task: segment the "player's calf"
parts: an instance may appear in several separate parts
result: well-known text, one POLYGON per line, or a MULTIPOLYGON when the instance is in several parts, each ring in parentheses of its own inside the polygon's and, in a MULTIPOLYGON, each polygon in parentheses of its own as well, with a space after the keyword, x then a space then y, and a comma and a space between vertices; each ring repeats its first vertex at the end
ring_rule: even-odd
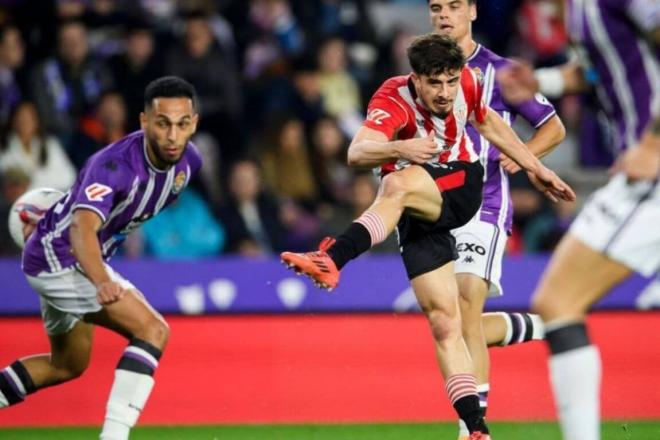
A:
POLYGON ((36 391, 36 388, 29 373, 21 361, 17 360, 9 366, 0 371, 0 408, 2 408, 20 403, 24 400, 27 395, 36 391))
POLYGON ((163 351, 149 342, 140 339, 134 338, 126 348, 115 371, 115 378, 107 405, 106 417, 101 435, 101 440, 126 440, 132 427, 136 424, 140 414, 146 403, 154 384, 153 376, 163 351))

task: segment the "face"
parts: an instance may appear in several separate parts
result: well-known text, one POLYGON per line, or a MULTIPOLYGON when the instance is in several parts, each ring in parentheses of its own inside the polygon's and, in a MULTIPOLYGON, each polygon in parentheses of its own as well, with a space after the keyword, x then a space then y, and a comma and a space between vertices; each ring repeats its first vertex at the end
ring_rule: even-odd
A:
POLYGON ((334 121, 329 119, 321 119, 315 127, 314 136, 315 146, 322 157, 327 158, 333 158, 340 153, 344 140, 342 134, 334 121))
POLYGON ((83 62, 87 55, 88 51, 86 31, 84 27, 77 23, 66 24, 60 31, 59 36, 59 53, 66 62, 73 65, 77 65, 83 62))
POLYGON ((18 29, 12 27, 6 30, 2 39, 0 42, 0 60, 10 68, 15 68, 21 66, 24 60, 24 46, 23 41, 18 29))
POLYGON ((426 108, 431 112, 443 118, 451 111, 460 86, 460 70, 455 70, 432 76, 412 74, 412 79, 418 96, 426 108))
POLYGON ((230 192, 240 201, 248 201, 256 199, 260 191, 260 187, 261 187, 259 170, 256 165, 250 162, 244 161, 235 164, 230 174, 229 185, 230 192))
POLYGON ((132 63, 139 65, 141 65, 145 63, 153 53, 154 47, 154 42, 152 34, 147 31, 138 31, 131 34, 128 39, 127 50, 127 54, 132 63))
POLYGON ((469 4, 469 0, 429 0, 429 12, 431 24, 436 32, 442 35, 447 35, 456 40, 460 41, 465 38, 471 38, 471 24, 477 18, 476 4, 469 4))
POLYGON ((38 115, 35 106, 29 103, 22 103, 16 111, 13 127, 17 134, 22 137, 30 137, 36 135, 38 128, 38 115))
POLYGON ((146 109, 140 116, 141 127, 145 133, 147 141, 147 147, 150 158, 156 167, 163 169, 177 163, 181 158, 188 142, 196 130, 199 115, 195 112, 191 99, 183 97, 169 98, 155 98, 150 108, 146 109))
POLYGON ((280 135, 280 139, 281 151, 289 153, 293 153, 299 150, 304 144, 304 128, 302 122, 296 119, 293 119, 286 122, 282 128, 280 135))
POLYGON ((347 62, 346 57, 346 48, 344 42, 339 39, 333 39, 325 44, 321 49, 319 55, 319 65, 322 71, 332 73, 340 72, 345 70, 347 62))
POLYGON ((109 128, 118 128, 123 127, 126 121, 126 108, 122 97, 118 94, 113 93, 111 94, 105 95, 99 104, 97 111, 98 117, 103 125, 109 128))
POLYGON ((197 19, 189 21, 186 25, 186 34, 185 38, 188 49, 193 57, 199 57, 205 55, 213 43, 213 36, 208 24, 205 20, 197 19))

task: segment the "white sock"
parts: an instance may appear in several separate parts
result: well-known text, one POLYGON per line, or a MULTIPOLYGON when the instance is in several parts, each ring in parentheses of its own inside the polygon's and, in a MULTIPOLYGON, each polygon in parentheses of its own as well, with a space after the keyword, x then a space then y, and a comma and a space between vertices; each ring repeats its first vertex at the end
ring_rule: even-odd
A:
POLYGON ((529 315, 533 323, 533 327, 532 340, 543 340, 545 337, 545 325, 540 315, 530 313, 529 315))
POLYGON ((459 433, 458 435, 459 439, 466 438, 468 438, 470 435, 469 431, 465 423, 462 419, 459 419, 458 422, 459 429, 459 433))
POLYGON ((551 382, 553 387, 557 409, 560 419, 564 440, 600 440, 600 396, 601 364, 599 352, 595 346, 590 345, 551 356, 549 363, 551 382))
POLYGON ((129 431, 135 424, 149 396, 154 384, 154 379, 150 375, 138 373, 118 368, 115 372, 115 378, 107 405, 106 417, 100 439, 103 440, 128 440, 129 431))

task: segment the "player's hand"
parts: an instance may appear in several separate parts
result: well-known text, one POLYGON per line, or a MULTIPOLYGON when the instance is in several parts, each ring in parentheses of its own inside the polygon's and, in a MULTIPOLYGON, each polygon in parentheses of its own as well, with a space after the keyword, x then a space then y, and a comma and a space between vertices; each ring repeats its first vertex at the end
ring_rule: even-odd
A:
POLYGON ((533 99, 539 88, 538 82, 534 74, 534 70, 530 63, 522 61, 513 61, 510 65, 497 70, 496 77, 505 100, 513 105, 517 105, 533 99))
POLYGON ((401 158, 405 159, 414 164, 422 164, 427 162, 434 158, 439 152, 439 148, 435 138, 435 131, 432 129, 426 137, 418 138, 414 138, 403 141, 403 145, 399 153, 401 158))
POLYGON ((499 159, 500 161, 500 165, 510 174, 514 174, 521 170, 521 167, 514 161, 506 155, 504 153, 500 153, 499 159))
POLYGON ((107 281, 97 285, 97 298, 100 304, 104 306, 112 304, 122 299, 126 292, 119 283, 112 281, 107 281))
POLYGON ((630 181, 641 180, 652 180, 658 177, 660 168, 660 153, 651 148, 645 148, 636 146, 627 150, 620 156, 615 164, 610 171, 613 173, 624 172, 630 181))
POLYGON ((560 199, 567 201, 575 201, 576 195, 569 185, 557 176, 554 172, 542 165, 535 171, 528 171, 528 176, 531 183, 551 201, 556 202, 560 199))

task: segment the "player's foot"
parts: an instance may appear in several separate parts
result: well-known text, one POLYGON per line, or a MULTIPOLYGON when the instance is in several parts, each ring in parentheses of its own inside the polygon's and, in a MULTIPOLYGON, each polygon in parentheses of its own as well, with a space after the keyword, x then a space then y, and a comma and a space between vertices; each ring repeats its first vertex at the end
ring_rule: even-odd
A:
POLYGON ((281 260, 289 269, 293 269, 296 273, 307 275, 313 282, 316 286, 330 291, 338 285, 339 279, 339 271, 333 261, 326 251, 334 244, 335 240, 330 237, 325 237, 319 245, 319 250, 315 252, 299 253, 285 252, 281 253, 281 260))
POLYGON ((472 432, 468 440, 491 440, 491 438, 489 434, 485 434, 479 431, 472 432))

